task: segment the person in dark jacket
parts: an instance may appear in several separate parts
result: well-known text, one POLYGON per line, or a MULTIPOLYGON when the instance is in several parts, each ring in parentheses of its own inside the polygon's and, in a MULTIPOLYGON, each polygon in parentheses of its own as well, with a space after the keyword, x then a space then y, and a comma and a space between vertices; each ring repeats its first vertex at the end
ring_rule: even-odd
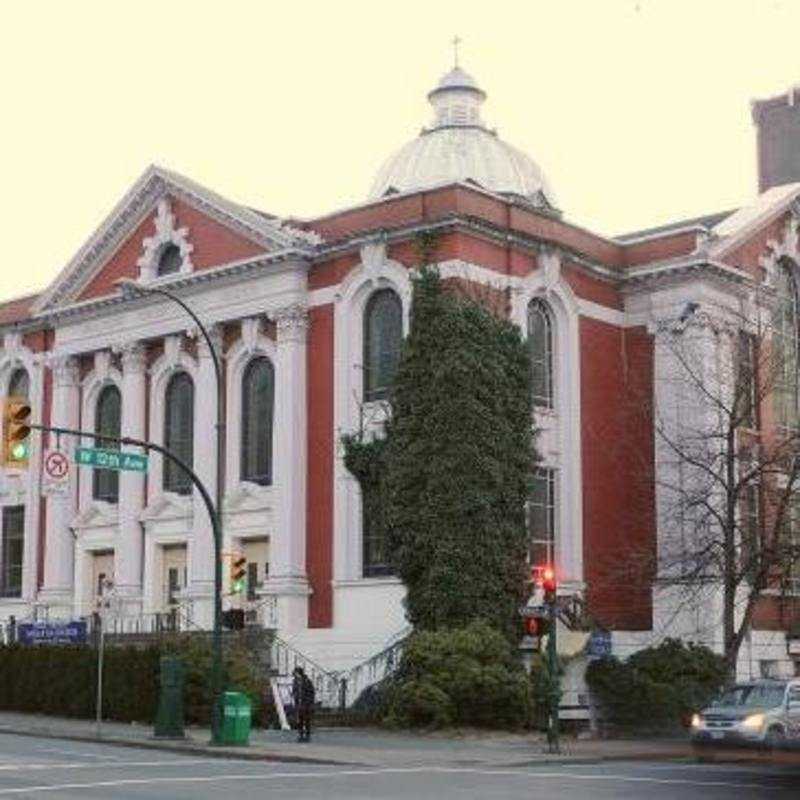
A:
POLYGON ((298 742, 306 742, 310 741, 312 715, 315 699, 315 690, 312 682, 301 667, 296 667, 293 672, 292 692, 297 718, 298 742))

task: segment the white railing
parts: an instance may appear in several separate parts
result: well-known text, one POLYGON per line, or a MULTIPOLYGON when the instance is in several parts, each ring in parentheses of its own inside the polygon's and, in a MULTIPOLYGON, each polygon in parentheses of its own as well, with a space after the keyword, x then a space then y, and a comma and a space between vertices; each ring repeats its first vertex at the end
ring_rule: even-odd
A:
POLYGON ((270 645, 269 660, 271 669, 283 676, 290 676, 297 667, 301 667, 314 685, 315 689, 316 702, 327 708, 336 708, 342 706, 341 681, 337 673, 329 672, 276 635, 272 640, 270 645))
POLYGON ((382 650, 366 660, 346 671, 338 673, 340 684, 340 691, 347 707, 352 706, 365 690, 393 674, 397 669, 400 663, 407 638, 411 631, 410 626, 392 637, 389 644, 382 650))

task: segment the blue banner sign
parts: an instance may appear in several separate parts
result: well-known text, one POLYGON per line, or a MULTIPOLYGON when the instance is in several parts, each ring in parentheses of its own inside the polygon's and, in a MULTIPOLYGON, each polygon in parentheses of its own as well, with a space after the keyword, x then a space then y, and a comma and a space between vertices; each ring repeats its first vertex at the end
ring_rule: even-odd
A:
POLYGON ((48 644, 85 644, 87 637, 87 625, 85 621, 71 621, 58 623, 50 622, 20 623, 17 627, 17 638, 19 643, 25 645, 48 644))
POLYGON ((612 641, 610 631, 596 630, 591 633, 588 644, 588 655, 590 659, 607 657, 612 654, 612 641))

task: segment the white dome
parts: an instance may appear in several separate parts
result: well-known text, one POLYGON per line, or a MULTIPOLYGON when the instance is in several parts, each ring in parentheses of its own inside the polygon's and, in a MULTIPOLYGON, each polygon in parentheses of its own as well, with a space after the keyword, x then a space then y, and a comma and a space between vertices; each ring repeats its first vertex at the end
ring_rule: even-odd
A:
POLYGON ((480 107, 486 96, 471 76, 457 67, 444 76, 428 97, 435 111, 434 124, 388 159, 374 180, 369 197, 372 201, 395 192, 407 192, 447 183, 471 181, 490 191, 523 199, 537 206, 556 207, 555 196, 540 168, 531 158, 498 138, 495 132, 487 128, 480 117, 480 107))

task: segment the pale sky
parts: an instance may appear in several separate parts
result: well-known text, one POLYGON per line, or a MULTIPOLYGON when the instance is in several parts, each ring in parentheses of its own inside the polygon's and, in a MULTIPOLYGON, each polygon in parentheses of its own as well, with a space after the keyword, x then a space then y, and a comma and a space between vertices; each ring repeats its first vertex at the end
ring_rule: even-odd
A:
POLYGON ((380 163, 430 121, 427 93, 453 64, 451 38, 461 37, 461 63, 489 95, 482 116, 503 138, 531 155, 545 171, 567 219, 607 235, 742 205, 756 194, 755 141, 749 101, 781 92, 800 79, 800 0, 422 0, 306 0, 302 2, 171 0, 51 0, 5 1, 0 10, 0 158, 3 266, 0 283, 0 300, 45 287, 152 161, 180 172, 232 199, 279 215, 316 216, 363 201, 380 163))

